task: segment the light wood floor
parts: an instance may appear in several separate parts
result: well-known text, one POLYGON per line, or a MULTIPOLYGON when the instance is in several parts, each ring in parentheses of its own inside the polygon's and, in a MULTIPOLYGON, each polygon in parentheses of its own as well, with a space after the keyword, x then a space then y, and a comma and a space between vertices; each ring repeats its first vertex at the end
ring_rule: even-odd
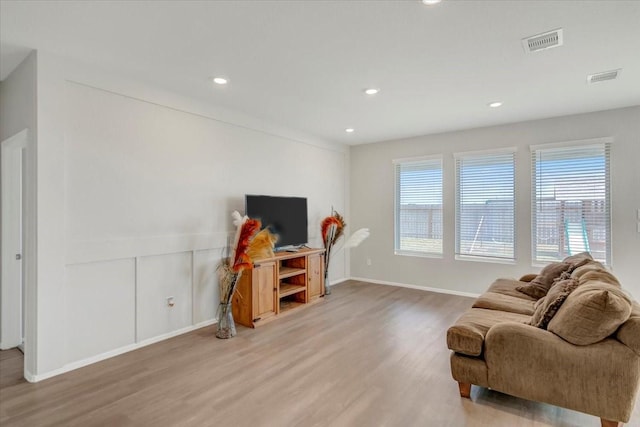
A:
MULTIPOLYGON (((214 325, 35 384, 21 380, 22 356, 17 350, 0 352, 0 426, 380 426, 600 426, 598 418, 544 404, 522 400, 474 386, 471 400, 459 398, 457 384, 451 379, 445 339, 446 330, 473 301, 469 298, 351 281, 333 288, 333 293, 321 303, 255 330, 238 326, 238 336, 229 340, 216 340, 214 325)), ((638 404, 630 425, 640 426, 640 410, 638 404)))

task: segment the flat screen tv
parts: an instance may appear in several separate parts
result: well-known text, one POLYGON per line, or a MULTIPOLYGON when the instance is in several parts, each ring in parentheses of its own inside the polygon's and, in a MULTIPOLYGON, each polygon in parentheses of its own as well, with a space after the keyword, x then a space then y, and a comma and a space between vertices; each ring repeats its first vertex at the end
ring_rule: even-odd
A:
POLYGON ((272 233, 278 234, 279 238, 276 244, 276 249, 284 249, 298 247, 305 245, 308 241, 307 199, 302 197, 288 197, 257 195, 245 195, 245 213, 248 217, 261 220, 263 228, 268 227, 272 233))

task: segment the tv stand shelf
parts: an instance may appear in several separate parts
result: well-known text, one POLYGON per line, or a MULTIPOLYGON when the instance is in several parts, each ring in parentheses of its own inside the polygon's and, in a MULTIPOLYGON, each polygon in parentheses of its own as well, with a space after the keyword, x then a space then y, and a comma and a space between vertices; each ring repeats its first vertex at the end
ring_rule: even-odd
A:
POLYGON ((283 266, 285 267, 280 267, 279 278, 282 279, 295 276, 298 275, 305 274, 306 270, 302 268, 295 268, 289 267, 283 266))
POLYGON ((277 252, 273 257, 254 261, 254 267, 243 272, 240 278, 236 292, 233 297, 232 311, 236 323, 254 328, 275 319, 308 306, 321 300, 320 297, 324 296, 324 249, 315 249, 305 248, 295 252, 277 252))
POLYGON ((279 296, 279 298, 281 298, 301 292, 306 291, 306 288, 303 286, 292 284, 290 284, 282 282, 280 285, 279 296))

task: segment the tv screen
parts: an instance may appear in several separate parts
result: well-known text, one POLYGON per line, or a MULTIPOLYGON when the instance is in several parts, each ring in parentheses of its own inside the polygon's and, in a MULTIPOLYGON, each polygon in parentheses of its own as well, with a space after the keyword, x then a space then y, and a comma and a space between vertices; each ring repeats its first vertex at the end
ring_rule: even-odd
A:
POLYGON ((245 195, 245 213, 248 217, 261 220, 263 228, 269 228, 271 232, 276 234, 280 237, 276 243, 276 248, 280 248, 305 245, 308 241, 307 199, 300 197, 286 197, 255 195, 245 195))

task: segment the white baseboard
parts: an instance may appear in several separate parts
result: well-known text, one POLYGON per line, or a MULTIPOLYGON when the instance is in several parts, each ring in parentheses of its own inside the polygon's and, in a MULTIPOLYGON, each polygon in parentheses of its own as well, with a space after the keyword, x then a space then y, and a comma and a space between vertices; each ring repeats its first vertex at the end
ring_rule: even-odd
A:
POLYGON ((31 383, 33 383, 37 382, 34 375, 26 368, 24 368, 23 375, 26 380, 31 383))
POLYGON ((342 283, 346 282, 351 279, 347 278, 343 278, 341 279, 337 279, 331 282, 330 281, 330 286, 333 286, 338 285, 342 283))
MULTIPOLYGON (((61 368, 41 374, 34 374, 25 369, 24 374, 25 379, 32 383, 38 382, 83 367, 153 344, 204 327, 217 323, 215 318, 171 332, 154 337, 91 357, 70 363, 65 365, 61 368)), ((339 279, 332 281, 330 286, 334 286, 342 284, 350 280, 354 280, 376 284, 400 287, 460 296, 477 298, 479 294, 416 285, 365 278, 355 277, 339 279)))
POLYGON ((65 365, 61 368, 41 374, 33 374, 25 369, 24 374, 26 380, 33 383, 41 381, 70 371, 99 362, 128 352, 139 349, 152 344, 204 327, 217 323, 217 319, 211 319, 206 321, 151 338, 94 356, 70 363, 65 365))
POLYGON ((438 293, 448 294, 452 295, 477 298, 480 294, 452 290, 446 289, 429 287, 409 284, 400 283, 396 282, 384 281, 374 279, 357 277, 351 277, 351 280, 355 280, 359 281, 391 286, 401 287, 420 290, 438 293))

